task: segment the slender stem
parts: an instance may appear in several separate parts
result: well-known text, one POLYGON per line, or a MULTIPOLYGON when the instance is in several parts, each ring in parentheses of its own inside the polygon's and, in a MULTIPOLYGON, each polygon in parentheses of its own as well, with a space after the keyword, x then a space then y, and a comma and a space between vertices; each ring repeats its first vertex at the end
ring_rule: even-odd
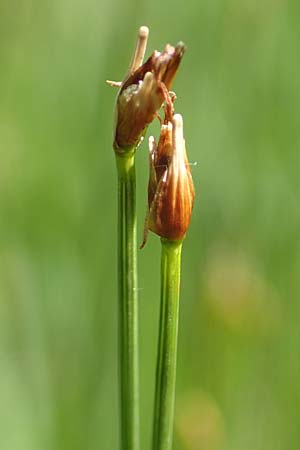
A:
POLYGON ((156 373, 156 384, 154 418, 153 437, 153 450, 171 450, 172 444, 174 413, 176 372, 177 348, 179 307, 180 269, 182 241, 173 242, 168 240, 162 239, 161 264, 161 300, 160 323, 157 366, 156 373))
POLYGON ((129 151, 124 155, 116 155, 118 179, 118 280, 119 312, 119 365, 121 432, 121 450, 139 450, 139 378, 138 369, 138 319, 137 284, 136 206, 135 164, 134 151, 129 151))

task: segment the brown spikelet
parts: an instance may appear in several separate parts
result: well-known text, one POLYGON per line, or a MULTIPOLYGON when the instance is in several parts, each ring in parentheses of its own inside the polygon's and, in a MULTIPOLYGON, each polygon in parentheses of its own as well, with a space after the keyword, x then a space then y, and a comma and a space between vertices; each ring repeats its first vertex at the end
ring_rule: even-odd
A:
POLYGON ((188 163, 183 135, 183 125, 181 115, 176 114, 172 120, 162 126, 159 142, 157 146, 153 145, 153 138, 150 150, 150 176, 148 188, 148 197, 149 209, 148 226, 150 230, 162 237, 172 240, 179 240, 183 239, 189 226, 193 205, 195 193, 189 164, 188 163))
MULTIPOLYGON (((116 152, 122 153, 129 147, 138 145, 146 127, 153 121, 156 116, 159 109, 164 101, 170 103, 169 91, 181 60, 185 50, 184 44, 180 42, 174 47, 167 44, 163 52, 154 51, 144 64, 138 66, 145 49, 145 33, 144 31, 142 44, 138 41, 137 47, 131 69, 121 84, 116 104, 116 120, 114 140, 114 148, 116 152), (140 45, 143 49, 139 50, 140 45)), ((117 85, 113 81, 108 84, 117 85)))

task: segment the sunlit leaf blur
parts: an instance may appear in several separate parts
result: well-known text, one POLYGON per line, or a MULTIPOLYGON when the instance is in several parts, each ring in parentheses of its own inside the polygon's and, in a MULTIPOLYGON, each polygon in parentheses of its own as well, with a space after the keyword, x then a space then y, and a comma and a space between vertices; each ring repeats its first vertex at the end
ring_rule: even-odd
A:
MULTIPOLYGON (((83 0, 0 1, 0 450, 118 450, 116 255, 116 181, 114 156, 112 148, 113 108, 116 92, 103 81, 124 78, 139 26, 145 24, 151 28, 147 56, 155 49, 162 50, 166 43, 184 42, 188 47, 172 89, 177 93, 176 111, 184 115, 186 143, 196 190, 195 208, 183 251, 183 264, 174 450, 284 450, 299 448, 300 374, 300 301, 299 119, 300 115, 299 2, 278 0, 194 0, 187 2, 83 0)), ((150 448, 159 304, 159 241, 153 234, 144 250, 139 253, 142 450, 150 448)), ((138 149, 137 159, 139 234, 141 243, 147 201, 148 153, 146 141, 138 149)), ((151 133, 157 134, 158 123, 151 126, 151 133)))

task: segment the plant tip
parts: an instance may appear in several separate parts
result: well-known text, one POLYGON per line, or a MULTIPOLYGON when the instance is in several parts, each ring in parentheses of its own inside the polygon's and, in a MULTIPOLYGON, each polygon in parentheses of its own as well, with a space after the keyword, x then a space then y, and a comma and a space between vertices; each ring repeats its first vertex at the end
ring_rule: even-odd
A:
POLYGON ((145 26, 141 26, 139 29, 137 39, 136 46, 132 61, 130 67, 129 73, 133 73, 136 70, 142 65, 146 49, 148 38, 149 32, 149 28, 145 26))
POLYGON ((173 115, 173 124, 174 130, 173 135, 179 137, 177 138, 183 140, 183 119, 181 114, 177 113, 173 115))
POLYGON ((139 37, 142 38, 147 38, 149 34, 149 28, 146 26, 141 26, 139 29, 139 37))

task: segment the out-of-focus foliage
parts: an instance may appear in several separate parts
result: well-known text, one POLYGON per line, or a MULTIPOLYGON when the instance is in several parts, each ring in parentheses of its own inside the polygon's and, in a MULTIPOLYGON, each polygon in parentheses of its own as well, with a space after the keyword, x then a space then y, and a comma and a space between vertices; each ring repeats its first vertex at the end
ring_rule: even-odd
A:
MULTIPOLYGON (((299 448, 300 374, 300 315, 299 108, 300 94, 299 23, 300 7, 297 1, 210 0, 182 2, 84 0, 1 1, 0 8, 0 448, 4 450, 117 450, 117 375, 116 232, 116 178, 112 142, 112 114, 115 92, 103 83, 106 78, 122 79, 130 58, 138 25, 147 24, 151 31, 148 53, 155 48, 162 49, 166 42, 184 41, 188 48, 174 85, 178 98, 175 108, 184 115, 187 147, 192 166, 197 196, 191 227, 184 245, 175 436, 174 450, 278 450, 299 448)), ((152 235, 145 249, 139 253, 142 450, 150 448, 150 439, 159 303, 159 241, 152 235)), ((139 231, 141 240, 146 201, 148 151, 146 142, 137 150, 139 231)))

